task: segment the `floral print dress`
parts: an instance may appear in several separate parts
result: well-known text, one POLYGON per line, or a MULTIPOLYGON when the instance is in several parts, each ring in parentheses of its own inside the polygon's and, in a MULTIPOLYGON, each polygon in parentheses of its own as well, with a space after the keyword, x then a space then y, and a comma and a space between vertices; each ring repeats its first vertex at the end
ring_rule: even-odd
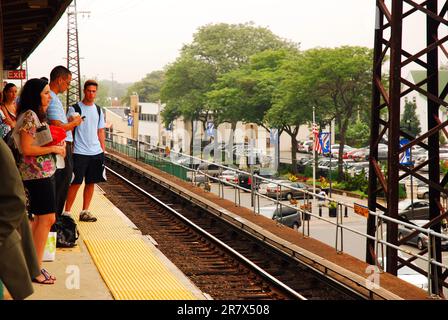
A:
MULTIPOLYGON (((56 170, 56 160, 54 154, 46 154, 48 155, 34 156, 21 156, 18 165, 18 166, 23 181, 48 178, 53 176, 56 170)), ((35 137, 37 128, 38 128, 42 125, 37 116, 33 111, 29 110, 20 116, 24 119, 17 122, 17 126, 15 130, 19 137, 22 130, 35 137)))

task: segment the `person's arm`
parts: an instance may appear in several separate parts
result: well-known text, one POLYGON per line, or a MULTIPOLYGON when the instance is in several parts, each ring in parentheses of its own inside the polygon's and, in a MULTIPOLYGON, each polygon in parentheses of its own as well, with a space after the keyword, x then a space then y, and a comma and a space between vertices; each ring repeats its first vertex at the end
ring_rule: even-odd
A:
POLYGON ((104 153, 106 151, 105 142, 105 129, 103 128, 98 130, 98 136, 101 147, 104 153))
POLYGON ((72 131, 75 127, 79 126, 82 122, 82 120, 80 116, 76 117, 73 117, 73 120, 65 124, 58 120, 50 120, 50 124, 53 125, 58 126, 65 130, 66 131, 72 131))
POLYGON ((22 181, 14 160, 10 151, 6 144, 0 138, 0 175, 2 178, 2 188, 0 188, 0 247, 1 247, 10 234, 19 226, 25 214, 26 205, 25 198, 25 194, 22 181))
POLYGON ((1 108, 3 112, 5 117, 4 122, 12 128, 14 128, 16 124, 16 121, 13 119, 11 117, 8 111, 4 105, 2 105, 1 108))
POLYGON ((44 155, 52 153, 59 154, 65 157, 65 148, 60 146, 41 146, 33 145, 34 137, 29 133, 25 131, 20 131, 20 135, 22 154, 25 156, 37 156, 44 155))

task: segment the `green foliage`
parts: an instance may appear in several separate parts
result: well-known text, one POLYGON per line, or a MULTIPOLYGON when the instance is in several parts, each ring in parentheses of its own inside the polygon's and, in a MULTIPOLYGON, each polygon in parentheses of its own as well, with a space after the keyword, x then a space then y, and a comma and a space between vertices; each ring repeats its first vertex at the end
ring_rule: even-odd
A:
POLYGON ((406 102, 404 107, 404 111, 402 116, 400 126, 401 124, 401 129, 414 137, 418 136, 421 132, 420 123, 416 113, 416 110, 417 106, 415 102, 407 101, 406 102))
POLYGON ((346 138, 347 144, 356 148, 359 148, 364 146, 368 144, 369 143, 370 135, 370 129, 369 125, 359 120, 349 126, 347 130, 346 138))
MULTIPOLYGON (((96 103, 103 107, 107 107, 112 105, 112 99, 118 98, 117 99, 119 102, 125 95, 128 88, 131 84, 127 83, 119 83, 115 81, 107 80, 99 80, 94 78, 98 83, 98 89, 96 97, 96 103)), ((82 77, 81 84, 83 87, 84 82, 89 79, 86 77, 82 77)))
POLYGON ((343 190, 353 191, 358 190, 363 192, 366 193, 368 192, 368 181, 366 173, 364 169, 358 174, 355 174, 353 177, 349 175, 346 176, 346 180, 342 185, 344 186, 343 190))
POLYGON ((313 170, 311 166, 306 166, 304 170, 304 175, 307 177, 312 177, 313 175, 313 170))
MULTIPOLYGON (((214 112, 225 110, 229 105, 238 107, 245 100, 238 88, 231 88, 226 85, 217 88, 221 92, 216 92, 207 96, 207 93, 211 91, 218 78, 231 71, 236 70, 249 62, 250 56, 269 49, 276 49, 284 47, 293 47, 293 45, 284 41, 265 28, 256 27, 251 24, 223 24, 207 25, 202 27, 194 34, 192 43, 184 46, 180 56, 176 61, 166 69, 166 80, 161 91, 161 97, 163 102, 172 109, 180 109, 176 111, 171 111, 169 115, 178 114, 190 119, 199 120, 210 112, 209 98, 213 100, 214 112), (217 111, 217 106, 222 109, 217 111)), ((221 121, 231 117, 230 122, 234 122, 236 115, 241 121, 241 114, 232 110, 221 116, 221 121)), ((231 75, 228 79, 223 80, 225 84, 233 81, 235 75, 231 75)))
POLYGON ((139 95, 139 100, 143 102, 157 102, 160 98, 160 93, 165 77, 164 71, 153 71, 145 76, 141 81, 135 83, 129 87, 126 94, 122 99, 122 103, 128 103, 131 95, 135 93, 139 95))
POLYGON ((265 115, 272 105, 272 96, 282 78, 282 74, 279 70, 283 62, 295 52, 283 49, 281 50, 267 50, 252 56, 248 64, 238 69, 225 74, 219 78, 213 87, 213 90, 207 93, 208 100, 216 120, 218 123, 227 122, 235 122, 240 121, 263 124, 265 115))
POLYGON ((448 174, 448 161, 446 160, 440 160, 440 169, 441 173, 446 174, 444 175, 448 174))
POLYGON ((328 204, 328 208, 331 209, 336 209, 337 207, 337 202, 333 201, 330 201, 328 204))
POLYGON ((440 132, 439 135, 439 141, 440 145, 445 145, 447 141, 445 136, 443 132, 440 132))
POLYGON ((399 184, 399 190, 398 188, 399 194, 399 198, 402 199, 406 198, 407 196, 405 185, 401 184, 399 184))

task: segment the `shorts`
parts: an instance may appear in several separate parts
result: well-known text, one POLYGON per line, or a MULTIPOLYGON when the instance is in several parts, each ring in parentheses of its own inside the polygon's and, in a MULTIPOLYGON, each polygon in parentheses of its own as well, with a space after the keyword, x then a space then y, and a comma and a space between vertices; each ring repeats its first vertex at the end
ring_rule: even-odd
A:
POLYGON ((48 178, 32 180, 28 180, 24 181, 24 186, 26 190, 28 198, 28 210, 29 214, 39 215, 43 215, 57 212, 56 211, 56 189, 55 176, 53 175, 52 177, 48 178))
POLYGON ((107 181, 104 163, 104 153, 102 153, 97 155, 91 156, 77 154, 73 154, 73 171, 74 177, 71 184, 82 184, 84 180, 86 184, 93 184, 107 181))

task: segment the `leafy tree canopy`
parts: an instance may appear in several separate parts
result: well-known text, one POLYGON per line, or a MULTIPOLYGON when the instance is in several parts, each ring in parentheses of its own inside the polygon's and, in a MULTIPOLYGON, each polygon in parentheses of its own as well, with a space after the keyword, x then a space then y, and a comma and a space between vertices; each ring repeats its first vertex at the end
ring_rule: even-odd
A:
POLYGON ((135 83, 129 87, 126 94, 121 100, 125 103, 129 103, 130 95, 135 93, 139 95, 139 100, 143 102, 155 102, 159 101, 160 97, 160 93, 165 77, 164 71, 154 71, 148 74, 140 81, 135 83))

